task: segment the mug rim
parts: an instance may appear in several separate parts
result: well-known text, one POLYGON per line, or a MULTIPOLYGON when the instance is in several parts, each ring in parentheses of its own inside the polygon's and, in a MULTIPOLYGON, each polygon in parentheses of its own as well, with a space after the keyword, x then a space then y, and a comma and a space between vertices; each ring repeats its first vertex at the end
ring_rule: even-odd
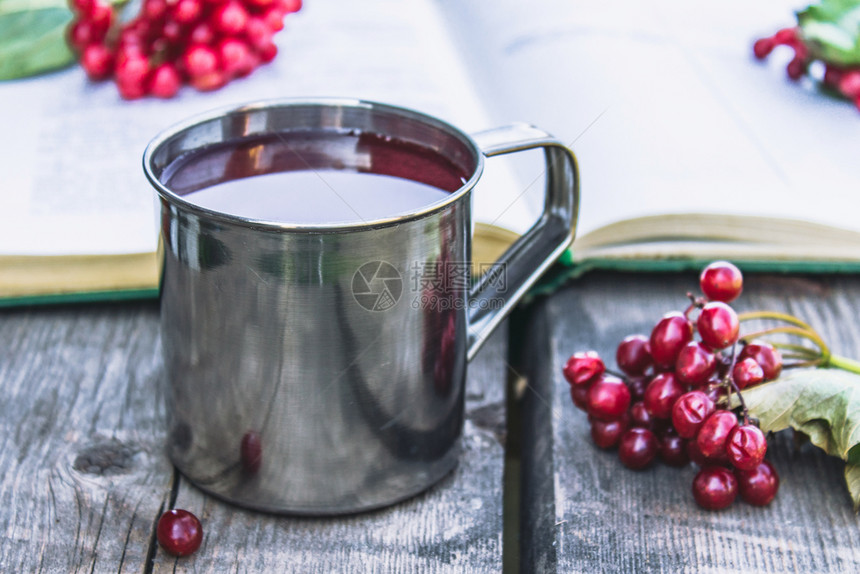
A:
POLYGON ((222 106, 187 118, 160 131, 147 145, 143 154, 143 168, 147 179, 161 198, 169 203, 208 219, 213 219, 248 227, 283 231, 306 232, 327 232, 350 231, 392 226, 427 217, 442 211, 470 193, 482 175, 485 156, 474 140, 466 133, 444 120, 414 109, 386 103, 355 98, 314 97, 310 98, 280 98, 259 100, 242 104, 222 106), (295 223, 246 217, 203 207, 187 200, 161 182, 154 172, 153 165, 154 155, 173 138, 192 128, 230 115, 250 112, 257 110, 301 106, 328 108, 355 108, 388 112, 418 121, 444 131, 460 140, 475 154, 476 164, 468 180, 444 198, 422 206, 416 210, 368 220, 325 223, 295 223))

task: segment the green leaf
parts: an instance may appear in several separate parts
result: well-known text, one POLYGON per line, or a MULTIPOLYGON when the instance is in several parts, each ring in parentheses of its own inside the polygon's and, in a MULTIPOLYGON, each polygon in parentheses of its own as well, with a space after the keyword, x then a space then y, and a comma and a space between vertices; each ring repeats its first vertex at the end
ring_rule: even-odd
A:
POLYGON ((854 510, 857 511, 860 507, 860 465, 846 464, 844 474, 847 486, 852 499, 854 502, 854 510))
MULTIPOLYGON (((845 478, 855 509, 860 508, 860 375, 836 369, 819 368, 790 371, 778 379, 743 391, 743 396, 750 415, 758 420, 762 430, 776 432, 790 427, 808 436, 811 442, 831 455, 837 456, 846 461, 845 478)), ((735 397, 732 405, 738 406, 735 397)))
POLYGON ((812 56, 825 62, 848 66, 860 64, 860 0, 823 0, 818 4, 812 5, 796 14, 803 37, 810 49, 812 56))
POLYGON ((75 56, 68 46, 65 37, 65 28, 73 17, 64 0, 0 0, 0 81, 30 76, 46 72, 66 66, 75 60, 75 56))

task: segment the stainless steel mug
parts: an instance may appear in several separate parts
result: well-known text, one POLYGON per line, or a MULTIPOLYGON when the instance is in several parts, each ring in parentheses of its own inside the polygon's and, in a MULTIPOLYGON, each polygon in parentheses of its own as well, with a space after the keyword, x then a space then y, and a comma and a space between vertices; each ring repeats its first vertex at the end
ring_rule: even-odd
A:
MULTIPOLYGON (((214 112, 180 124, 155 137, 144 153, 144 170, 159 197, 163 256, 160 297, 169 455, 179 470, 201 489, 230 502, 262 511, 315 515, 349 513, 390 505, 428 488, 456 466, 463 423, 466 367, 488 336, 545 269, 568 247, 578 208, 578 177, 574 155, 564 145, 536 128, 516 125, 468 135, 440 120, 409 109, 363 101, 322 99, 269 101, 214 112), (297 130, 317 130, 335 137, 364 132, 413 144, 441 155, 470 177, 447 198, 403 215, 366 222, 306 225, 254 220, 201 208, 169 186, 169 171, 199 150, 297 130), (485 157, 543 147, 546 163, 546 201, 542 216, 480 280, 453 288, 412 276, 471 260, 471 194, 482 173, 485 157)), ((335 145, 326 151, 343 169, 361 169, 362 156, 350 145, 335 145)), ((206 166, 201 179, 220 167, 206 166)))

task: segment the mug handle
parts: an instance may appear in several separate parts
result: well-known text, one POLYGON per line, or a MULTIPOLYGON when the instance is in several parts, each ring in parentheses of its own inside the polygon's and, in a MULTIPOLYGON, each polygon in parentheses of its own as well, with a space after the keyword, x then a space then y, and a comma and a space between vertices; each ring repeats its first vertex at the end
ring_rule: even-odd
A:
POLYGON ((571 243, 579 205, 579 180, 577 163, 573 152, 559 141, 535 127, 523 124, 515 124, 471 134, 487 158, 537 148, 544 148, 546 171, 546 193, 543 213, 531 228, 503 253, 491 270, 480 277, 469 293, 470 305, 467 359, 471 360, 495 328, 510 312, 516 304, 549 266, 556 260, 571 243), (503 283, 499 281, 496 268, 505 274, 503 283), (489 301, 500 301, 503 305, 491 305, 489 301))

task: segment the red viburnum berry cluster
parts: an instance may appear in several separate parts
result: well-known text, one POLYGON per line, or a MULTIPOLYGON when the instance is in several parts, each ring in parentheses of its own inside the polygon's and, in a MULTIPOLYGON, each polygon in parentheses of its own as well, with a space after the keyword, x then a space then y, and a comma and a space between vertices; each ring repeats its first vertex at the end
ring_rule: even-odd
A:
POLYGON ((732 263, 720 261, 707 266, 700 275, 700 284, 704 297, 689 296, 693 303, 683 312, 671 312, 662 317, 648 336, 640 334, 628 336, 617 346, 616 361, 621 373, 609 374, 601 357, 595 351, 579 352, 570 357, 563 369, 575 405, 589 414, 592 440, 601 448, 617 448, 621 462, 630 469, 644 469, 658 457, 667 465, 684 468, 691 460, 701 468, 693 482, 693 497, 702 508, 715 510, 729 506, 739 493, 747 503, 766 506, 776 495, 779 479, 774 467, 764 459, 767 447, 765 435, 747 415, 745 406, 740 416, 730 409, 729 398, 732 393, 777 377, 782 369, 782 358, 777 349, 766 343, 744 343, 738 353, 739 323, 737 313, 728 305, 742 291, 742 275, 732 263))
MULTIPOLYGON (((755 57, 760 60, 766 59, 777 46, 786 46, 794 50, 794 56, 787 65, 786 71, 789 78, 796 81, 808 73, 811 64, 813 60, 808 47, 801 36, 798 28, 786 28, 780 30, 772 36, 759 39, 753 43, 753 52, 755 57)), ((843 96, 853 101, 856 107, 860 110, 860 66, 848 67, 841 67, 824 61, 824 73, 822 81, 825 86, 838 92, 843 96)))
POLYGON ((277 55, 277 47, 273 42, 274 33, 284 28, 284 15, 301 9, 301 0, 143 0, 139 15, 126 23, 119 22, 117 13, 106 0, 69 0, 75 16, 68 29, 68 42, 79 55, 81 65, 92 80, 114 78, 121 96, 126 99, 136 99, 149 95, 167 99, 175 95, 184 82, 201 91, 218 89, 234 78, 247 76, 259 65, 270 62, 277 55))

